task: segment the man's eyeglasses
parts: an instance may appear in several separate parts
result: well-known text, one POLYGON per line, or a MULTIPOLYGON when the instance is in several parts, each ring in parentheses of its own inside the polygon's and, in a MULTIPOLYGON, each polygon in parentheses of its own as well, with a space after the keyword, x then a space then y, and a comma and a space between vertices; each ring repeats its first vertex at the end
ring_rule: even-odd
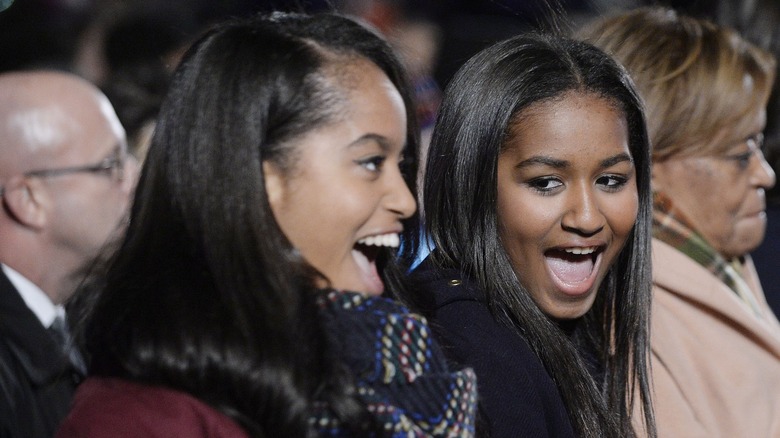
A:
MULTIPOLYGON (((118 147, 110 156, 95 164, 48 169, 40 169, 28 171, 22 174, 26 177, 31 177, 46 178, 78 173, 103 173, 111 177, 114 181, 119 182, 123 181, 125 166, 127 158, 126 156, 127 152, 118 147)), ((4 193, 4 187, 0 187, 0 198, 4 193)))

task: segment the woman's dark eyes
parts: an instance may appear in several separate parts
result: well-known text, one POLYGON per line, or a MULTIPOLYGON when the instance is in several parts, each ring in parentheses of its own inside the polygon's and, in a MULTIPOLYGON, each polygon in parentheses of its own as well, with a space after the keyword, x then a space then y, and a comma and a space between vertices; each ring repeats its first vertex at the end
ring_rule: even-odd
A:
POLYGON ((528 185, 535 190, 546 193, 554 190, 563 185, 563 184, 559 179, 552 177, 543 177, 534 179, 528 182, 528 185))
POLYGON ((617 175, 605 175, 597 179, 597 184, 605 187, 610 190, 616 190, 624 186, 627 182, 627 178, 623 176, 617 175))
POLYGON ((730 156, 731 159, 736 162, 741 169, 745 169, 749 167, 751 156, 752 158, 754 151, 750 150, 743 153, 730 156))
POLYGON ((741 170, 747 169, 750 165, 750 161, 754 154, 758 152, 762 154, 764 145, 764 136, 762 132, 760 132, 747 137, 742 143, 748 145, 748 150, 744 152, 725 155, 726 160, 734 161, 741 170))
MULTIPOLYGON (((527 185, 531 188, 544 194, 550 193, 555 191, 565 184, 560 179, 553 177, 542 177, 540 178, 536 178, 528 182, 527 185)), ((619 175, 610 174, 608 175, 603 175, 596 179, 596 185, 600 186, 608 191, 616 191, 623 187, 627 183, 628 179, 627 177, 619 175)))
POLYGON ((367 170, 371 172, 378 172, 381 168, 387 158, 384 156, 373 156, 361 160, 357 160, 357 164, 361 165, 363 167, 367 170))

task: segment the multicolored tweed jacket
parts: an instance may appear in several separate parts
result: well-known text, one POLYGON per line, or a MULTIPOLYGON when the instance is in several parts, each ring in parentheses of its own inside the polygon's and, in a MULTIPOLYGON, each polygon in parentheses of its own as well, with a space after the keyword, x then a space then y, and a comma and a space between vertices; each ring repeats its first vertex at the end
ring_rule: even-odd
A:
POLYGON ((693 227, 685 216, 676 208, 668 197, 656 191, 654 195, 653 224, 653 236, 680 251, 705 268, 718 278, 738 295, 742 301, 750 307, 756 315, 760 317, 761 313, 759 306, 750 288, 740 273, 742 267, 740 260, 728 261, 715 251, 693 227))
MULTIPOLYGON (((322 291, 318 299, 326 328, 330 331, 339 355, 356 376, 358 393, 386 431, 385 437, 473 437, 476 408, 476 376, 470 368, 455 372, 448 370, 445 360, 433 339, 424 317, 411 313, 406 308, 391 300, 379 297, 367 297, 353 292, 322 291)), ((312 419, 312 424, 322 436, 347 436, 333 416, 324 410, 312 419)))

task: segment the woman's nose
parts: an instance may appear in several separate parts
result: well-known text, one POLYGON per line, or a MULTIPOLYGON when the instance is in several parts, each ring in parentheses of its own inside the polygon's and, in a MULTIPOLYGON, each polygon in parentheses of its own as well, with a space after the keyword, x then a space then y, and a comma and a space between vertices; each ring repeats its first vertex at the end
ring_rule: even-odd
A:
POLYGON ((776 184, 776 174, 764 157, 763 153, 757 153, 756 156, 758 163, 753 166, 752 175, 754 185, 765 189, 771 189, 776 184))
POLYGON ((606 222, 606 219, 601 210, 594 193, 588 188, 579 188, 572 191, 567 202, 567 206, 562 218, 562 224, 563 228, 586 236, 593 235, 602 230, 606 222))
POLYGON ((407 218, 412 216, 415 212, 417 208, 416 200, 414 196, 411 192, 400 170, 396 169, 393 173, 390 183, 389 192, 386 199, 387 201, 386 207, 390 210, 395 212, 402 218, 407 218))

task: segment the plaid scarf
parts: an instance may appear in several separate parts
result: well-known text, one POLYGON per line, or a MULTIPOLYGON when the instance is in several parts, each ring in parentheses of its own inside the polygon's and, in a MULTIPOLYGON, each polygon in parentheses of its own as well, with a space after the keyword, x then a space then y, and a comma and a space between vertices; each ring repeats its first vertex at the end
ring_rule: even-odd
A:
POLYGON ((733 291, 753 312, 756 316, 761 317, 762 313, 754 295, 748 284, 740 273, 742 269, 742 262, 737 258, 729 262, 711 247, 700 234, 696 232, 688 220, 679 209, 675 208, 671 200, 663 194, 656 192, 654 196, 653 223, 653 233, 654 237, 672 246, 705 268, 719 279, 733 291))

